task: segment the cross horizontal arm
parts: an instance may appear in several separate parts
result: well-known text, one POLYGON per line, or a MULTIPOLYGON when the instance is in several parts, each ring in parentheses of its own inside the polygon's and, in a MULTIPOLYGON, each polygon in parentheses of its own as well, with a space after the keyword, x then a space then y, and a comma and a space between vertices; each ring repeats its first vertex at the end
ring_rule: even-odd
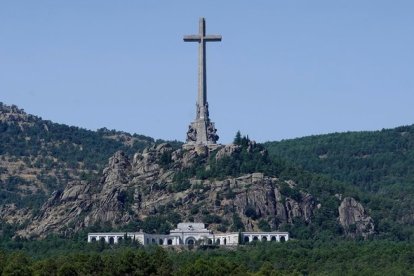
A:
POLYGON ((208 35, 203 38, 206 41, 220 41, 222 40, 222 36, 220 35, 208 35))
POLYGON ((198 42, 201 41, 201 36, 199 35, 188 35, 184 36, 184 41, 186 42, 190 42, 194 41, 198 42))

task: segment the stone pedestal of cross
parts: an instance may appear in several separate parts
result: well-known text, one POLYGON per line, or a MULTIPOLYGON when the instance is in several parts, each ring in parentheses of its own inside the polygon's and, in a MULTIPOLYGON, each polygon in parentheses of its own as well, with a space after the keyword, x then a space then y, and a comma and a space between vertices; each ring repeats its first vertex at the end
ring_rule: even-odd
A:
POLYGON ((196 120, 190 124, 187 134, 187 145, 203 145, 216 144, 219 137, 216 133, 214 123, 210 121, 209 117, 207 97, 206 67, 206 42, 221 41, 222 37, 219 35, 206 35, 206 26, 204 17, 199 19, 199 34, 195 35, 190 35, 184 36, 184 42, 197 42, 199 45, 198 79, 198 91, 196 115, 196 120))

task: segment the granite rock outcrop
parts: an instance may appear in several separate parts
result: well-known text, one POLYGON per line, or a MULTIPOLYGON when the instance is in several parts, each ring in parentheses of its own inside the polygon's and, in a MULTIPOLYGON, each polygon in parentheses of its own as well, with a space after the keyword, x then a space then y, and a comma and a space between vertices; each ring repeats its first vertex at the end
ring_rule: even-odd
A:
POLYGON ((351 197, 345 197, 342 201, 338 209, 339 213, 339 221, 345 232, 349 236, 362 236, 366 238, 374 233, 374 222, 372 218, 366 214, 365 210, 361 203, 360 203, 351 197))
MULTIPOLYGON (((322 205, 313 195, 298 189, 296 183, 290 180, 286 181, 260 173, 250 173, 234 177, 229 177, 200 179, 195 177, 183 179, 178 177, 182 171, 200 163, 208 166, 208 160, 212 155, 215 160, 238 153, 239 148, 235 145, 215 147, 213 150, 207 147, 202 149, 198 147, 183 149, 174 149, 168 144, 160 144, 147 148, 142 152, 136 153, 131 160, 127 155, 120 151, 116 152, 109 160, 99 181, 75 181, 68 184, 63 191, 55 191, 39 212, 25 229, 19 231, 18 235, 26 237, 44 237, 51 233, 69 235, 83 228, 101 223, 117 228, 134 221, 143 220, 148 217, 173 213, 179 214, 181 221, 193 220, 207 222, 210 228, 217 231, 238 230, 241 226, 247 231, 257 231, 261 222, 275 230, 284 225, 292 224, 297 218, 311 224, 315 211, 322 205), (294 197, 285 193, 286 187, 298 190, 294 197)), ((373 229, 372 219, 366 215, 363 206, 351 198, 345 198, 339 209, 339 221, 347 233, 351 233, 355 224, 354 235, 369 235, 373 229)))
MULTIPOLYGON (((178 184, 175 176, 184 168, 190 167, 196 162, 207 159, 211 152, 208 148, 200 149, 195 147, 185 150, 181 149, 175 150, 168 144, 160 144, 146 149, 141 153, 136 153, 131 160, 122 152, 117 152, 110 158, 107 166, 103 171, 100 181, 96 183, 82 181, 70 182, 63 191, 55 191, 49 199, 43 206, 39 213, 26 228, 18 232, 18 235, 28 237, 44 237, 51 233, 68 234, 88 226, 103 222, 115 227, 159 213, 168 210, 180 214, 182 220, 204 221, 210 215, 219 216, 229 229, 233 225, 234 216, 239 217, 246 230, 258 230, 258 220, 265 220, 273 229, 277 229, 281 224, 290 223, 297 217, 302 217, 305 221, 310 222, 316 205, 316 199, 308 193, 301 192, 303 200, 299 201, 282 195, 280 191, 281 180, 258 173, 247 174, 237 177, 227 177, 223 179, 202 179, 190 178, 186 187, 178 190, 170 188, 178 184)), ((237 151, 237 146, 224 146, 215 150, 224 156, 228 156, 237 151)), ((209 223, 212 229, 219 228, 219 223, 213 221, 209 223)))

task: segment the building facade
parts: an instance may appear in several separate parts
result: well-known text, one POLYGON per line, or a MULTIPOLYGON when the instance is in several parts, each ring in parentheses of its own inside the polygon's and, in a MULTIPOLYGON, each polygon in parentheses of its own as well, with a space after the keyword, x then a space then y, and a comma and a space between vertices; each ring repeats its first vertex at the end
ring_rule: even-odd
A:
POLYGON ((114 244, 119 243, 126 238, 137 241, 143 245, 148 245, 155 244, 165 246, 190 245, 198 244, 232 246, 240 244, 241 242, 246 243, 257 241, 270 241, 281 242, 289 240, 289 232, 244 232, 214 233, 206 228, 205 227, 204 223, 190 223, 179 223, 176 229, 170 231, 170 234, 149 234, 142 232, 120 232, 98 233, 88 233, 88 242, 92 242, 103 241, 107 243, 114 244))

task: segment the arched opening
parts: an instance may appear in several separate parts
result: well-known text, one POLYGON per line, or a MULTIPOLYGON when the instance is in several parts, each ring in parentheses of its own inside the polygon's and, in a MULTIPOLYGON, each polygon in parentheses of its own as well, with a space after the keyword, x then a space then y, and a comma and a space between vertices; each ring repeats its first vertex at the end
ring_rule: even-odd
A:
POLYGON ((151 241, 153 245, 154 244, 156 243, 156 242, 154 238, 153 237, 151 241))
POLYGON ((163 245, 164 241, 163 243, 163 239, 159 239, 159 245, 163 245))
POLYGON ((149 244, 149 239, 147 237, 146 242, 146 244, 149 244))
POLYGON ((216 239, 215 243, 216 245, 220 245, 220 239, 216 239))
POLYGON ((281 236, 280 238, 280 242, 285 242, 286 240, 285 236, 281 236))
POLYGON ((212 239, 208 239, 208 245, 212 245, 213 242, 212 239))
POLYGON ((96 242, 96 237, 92 237, 91 240, 91 242, 96 242))
POLYGON ((118 243, 122 243, 123 242, 123 238, 121 237, 118 238, 118 243))
POLYGON ((168 245, 172 245, 173 242, 172 239, 168 239, 167 242, 168 245))
POLYGON ((189 237, 188 239, 187 237, 186 244, 190 245, 194 245, 195 243, 195 239, 193 237, 189 237))
POLYGON ((249 237, 247 236, 244 237, 244 242, 247 243, 250 241, 249 237))
POLYGON ((258 241, 258 237, 256 236, 254 236, 253 239, 253 241, 258 241))
POLYGON ((109 240, 109 244, 114 244, 114 237, 110 237, 109 240))
POLYGON ((272 236, 271 239, 271 241, 276 241, 276 237, 274 236, 272 236))
POLYGON ((262 239, 262 241, 267 241, 267 237, 265 236, 263 236, 262 239))
POLYGON ((100 240, 100 242, 104 242, 102 243, 106 242, 105 237, 101 237, 100 240))
POLYGON ((223 243, 225 246, 227 243, 227 239, 225 237, 223 243))

